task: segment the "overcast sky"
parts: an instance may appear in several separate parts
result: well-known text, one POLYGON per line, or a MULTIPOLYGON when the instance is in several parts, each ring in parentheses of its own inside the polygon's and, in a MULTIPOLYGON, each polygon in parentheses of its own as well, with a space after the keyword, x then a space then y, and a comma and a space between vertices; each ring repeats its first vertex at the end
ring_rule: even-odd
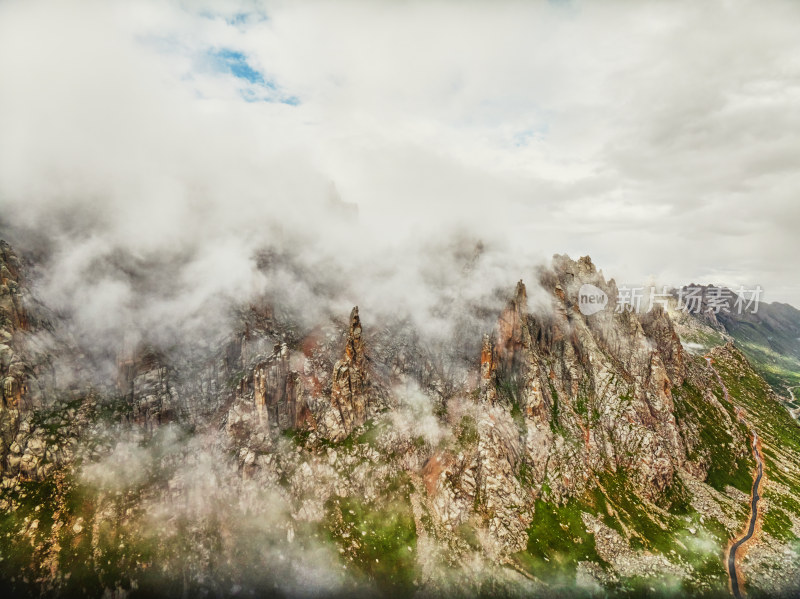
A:
MULTIPOLYGON (((144 255, 213 243, 215 252, 199 250, 189 275, 199 287, 210 271, 229 289, 247 285, 252 272, 229 267, 235 257, 247 254, 276 223, 314 238, 326 235, 325 252, 341 247, 425 247, 455 227, 499 244, 510 254, 540 261, 555 253, 589 254, 605 273, 626 284, 707 282, 764 287, 766 299, 800 304, 797 258, 800 245, 800 2, 452 2, 104 2, 0 2, 0 217, 7 227, 41 227, 52 237, 72 235, 64 251, 71 265, 111 246, 144 255), (330 221, 319 206, 334 184, 343 200, 359 205, 359 222, 330 221)), ((105 298, 128 293, 111 285, 105 298)))

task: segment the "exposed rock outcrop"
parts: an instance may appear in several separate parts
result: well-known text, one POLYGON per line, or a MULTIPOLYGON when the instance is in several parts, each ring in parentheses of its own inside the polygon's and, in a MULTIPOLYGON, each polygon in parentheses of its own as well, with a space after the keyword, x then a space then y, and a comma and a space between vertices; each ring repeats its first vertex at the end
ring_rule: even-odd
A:
POLYGON ((21 406, 28 391, 29 366, 25 361, 21 349, 21 336, 29 327, 29 319, 23 303, 23 290, 20 275, 20 264, 18 258, 5 241, 0 241, 0 397, 4 410, 16 410, 21 406))
POLYGON ((313 431, 321 437, 333 441, 340 441, 365 422, 384 395, 381 386, 373 384, 358 311, 355 307, 351 313, 344 335, 344 349, 339 345, 340 358, 335 361, 330 357, 334 351, 337 335, 334 327, 315 328, 298 341, 299 349, 290 349, 287 343, 277 343, 270 354, 265 355, 249 342, 242 342, 241 360, 245 365, 246 373, 237 384, 234 404, 227 418, 228 429, 238 438, 246 436, 249 429, 255 426, 265 431, 294 429, 313 431), (249 356, 255 352, 255 361, 249 356))
POLYGON ((255 365, 250 375, 242 379, 237 390, 238 395, 251 397, 257 412, 259 423, 263 426, 267 425, 282 430, 313 427, 313 418, 305 400, 306 387, 314 388, 309 384, 308 373, 300 372, 292 367, 291 353, 286 343, 274 345, 272 354, 255 365))
POLYGON ((23 290, 21 284, 19 259, 6 242, 0 240, 0 472, 13 467, 6 462, 10 448, 19 430, 21 413, 27 406, 28 385, 31 369, 24 356, 22 336, 29 326, 28 316, 23 304, 23 290))
POLYGON ((500 403, 520 412, 524 422, 525 463, 537 485, 546 483, 555 499, 580 493, 600 471, 621 469, 628 472, 647 496, 655 497, 671 483, 676 470, 686 459, 674 414, 671 388, 682 383, 684 375, 684 351, 668 317, 661 309, 640 315, 616 309, 616 284, 606 281, 587 257, 576 261, 557 255, 552 269, 541 272, 541 285, 552 294, 551 312, 529 314, 526 289, 521 280, 506 308, 501 313, 493 336, 485 338, 481 354, 480 398, 487 403, 500 403), (612 299, 606 310, 587 317, 577 309, 577 291, 585 283, 599 287, 612 299))
MULTIPOLYGON (((40 406, 31 401, 43 387, 25 342, 39 326, 23 300, 17 260, 3 247, 0 350, 3 380, 14 379, 1 393, 0 448, 3 452, 1 505, 23 510, 26 486, 58 475, 76 480, 85 464, 92 470, 101 491, 63 509, 65 516, 38 519, 35 510, 18 519, 26 528, 55 526, 53 569, 39 578, 64 583, 70 566, 60 561, 60 548, 93 534, 94 564, 108 564, 122 554, 140 575, 154 563, 176 565, 175 535, 154 548, 152 564, 140 552, 141 531, 159 527, 127 528, 148 505, 190 540, 188 588, 227 592, 217 584, 220 542, 230 549, 228 562, 253 555, 268 546, 284 559, 285 549, 327 546, 339 576, 374 576, 401 555, 409 593, 449 589, 438 564, 454 579, 471 569, 478 588, 489 566, 529 577, 548 572, 548 556, 579 560, 576 577, 618 583, 644 576, 690 579, 694 573, 685 556, 654 546, 648 535, 659 526, 658 542, 690 551, 686 538, 704 523, 672 513, 673 501, 735 531, 746 493, 711 489, 709 471, 747 462, 747 443, 700 358, 685 354, 669 314, 660 309, 638 314, 617 308, 615 281, 607 281, 587 257, 574 261, 559 255, 528 289, 520 280, 505 306, 464 311, 452 336, 429 334, 411 317, 382 323, 366 336, 356 307, 348 318, 298 319, 267 300, 243 310, 234 333, 187 348, 138 349, 118 361, 118 380, 75 400, 40 406), (578 289, 592 284, 609 297, 607 308, 586 316, 579 310, 578 289), (239 526, 257 513, 270 542, 241 544, 239 526), (110 471, 128 464, 133 481, 113 481, 110 471), (581 546, 576 553, 559 547, 561 540, 581 546), (223 521, 230 508, 240 522, 223 521), (195 521, 177 509, 197 510, 195 521), (101 536, 111 544, 101 551, 101 536)), ((713 354, 728 363, 732 377, 755 377, 739 354, 729 346, 713 354)), ((247 567, 248 575, 224 578, 241 584, 258 567, 247 567)), ((781 463, 794 464, 794 454, 787 453, 781 463)))
POLYGON ((321 435, 332 440, 340 440, 346 437, 353 429, 366 421, 372 404, 370 376, 358 308, 354 307, 350 315, 349 324, 343 357, 334 364, 331 385, 329 408, 325 406, 317 420, 321 435))
POLYGON ((168 366, 164 357, 152 350, 144 349, 133 358, 118 361, 118 387, 123 396, 131 406, 131 417, 133 421, 148 429, 170 422, 175 418, 179 401, 178 393, 174 381, 175 375, 174 370, 168 366))
POLYGON ((615 299, 615 284, 604 280, 587 257, 576 261, 556 256, 553 269, 541 272, 541 285, 552 294, 552 309, 543 313, 529 314, 526 287, 520 280, 510 301, 500 314, 493 334, 484 337, 480 358, 477 412, 477 445, 454 456, 439 455, 433 505, 442 522, 453 527, 466 520, 474 509, 484 514, 494 551, 505 554, 523 549, 535 497, 542 496, 558 503, 594 487, 606 472, 624 472, 647 499, 659 498, 686 460, 686 452, 675 416, 671 388, 682 383, 685 372, 683 350, 667 315, 660 311, 642 315, 615 311, 614 303, 604 312, 585 317, 577 308, 577 290, 585 283, 594 284, 615 299))

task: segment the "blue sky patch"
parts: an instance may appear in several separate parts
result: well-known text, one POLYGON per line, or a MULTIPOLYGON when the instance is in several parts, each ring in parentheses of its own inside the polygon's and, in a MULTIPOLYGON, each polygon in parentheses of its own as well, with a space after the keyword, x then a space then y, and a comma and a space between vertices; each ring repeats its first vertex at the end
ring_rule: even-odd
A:
POLYGON ((242 11, 228 14, 221 12, 216 12, 208 10, 197 13, 201 17, 211 20, 223 20, 229 25, 242 29, 248 26, 270 20, 265 12, 256 10, 254 11, 242 11))
POLYGON ((230 49, 225 48, 212 50, 208 53, 216 70, 229 74, 248 83, 248 87, 240 90, 241 97, 248 102, 279 102, 293 106, 297 106, 300 102, 297 97, 288 95, 282 92, 273 80, 251 65, 244 53, 230 49))
POLYGON ((252 12, 241 12, 225 18, 225 21, 230 25, 241 27, 250 23, 257 22, 262 22, 268 20, 267 16, 265 14, 252 12))
POLYGON ((268 87, 274 90, 274 83, 266 81, 262 73, 252 67, 243 53, 227 49, 213 50, 210 54, 216 65, 221 70, 226 71, 238 78, 243 79, 253 84, 268 87))
POLYGON ((190 84, 196 74, 232 76, 238 81, 238 92, 242 99, 248 102, 257 102, 280 103, 296 107, 301 103, 299 98, 286 92, 269 74, 256 67, 244 52, 227 47, 206 48, 199 51, 182 43, 179 39, 167 36, 138 36, 137 41, 153 49, 160 54, 166 55, 190 57, 192 66, 190 70, 180 75, 181 80, 190 84))

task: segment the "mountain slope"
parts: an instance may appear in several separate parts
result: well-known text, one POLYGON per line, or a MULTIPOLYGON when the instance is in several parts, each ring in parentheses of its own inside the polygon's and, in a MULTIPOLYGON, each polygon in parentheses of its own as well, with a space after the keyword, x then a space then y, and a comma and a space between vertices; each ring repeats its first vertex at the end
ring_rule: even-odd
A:
MULTIPOLYGON (((50 359, 61 366, 45 376, 33 366, 14 367, 15 379, 24 380, 4 402, 4 426, 0 576, 18 593, 95 594, 114 591, 131 594, 399 594, 630 594, 655 589, 668 593, 726 594, 724 549, 747 522, 753 467, 748 428, 737 417, 741 408, 762 439, 766 470, 762 527, 741 566, 748 590, 774 592, 800 589, 792 566, 797 556, 800 431, 744 356, 731 344, 712 351, 713 363, 731 393, 728 401, 705 358, 685 351, 672 317, 660 309, 644 315, 609 308, 587 317, 578 310, 578 289, 588 282, 616 299, 616 287, 586 258, 557 257, 526 284, 519 282, 483 338, 469 325, 441 345, 403 319, 370 325, 357 310, 308 324, 267 299, 239 309, 237 329, 227 337, 196 348, 142 346, 118 355, 115 377, 81 377, 87 363, 56 319, 48 328, 50 359), (537 290, 536 309, 529 308, 529 288, 537 290)), ((10 356, 24 356, 35 340, 13 297, 27 294, 16 256, 4 245, 4 335, 10 356)), ((466 307, 459 318, 475 323, 481 307, 466 307)))
MULTIPOLYGON (((760 302, 752 308, 742 311, 735 306, 734 291, 722 288, 727 297, 719 307, 712 309, 706 298, 707 286, 692 286, 702 291, 703 300, 691 314, 673 314, 685 327, 682 331, 682 336, 688 343, 696 343, 707 349, 724 344, 727 338, 734 339, 762 377, 771 385, 774 391, 787 399, 791 397, 789 390, 800 384, 800 311, 788 304, 760 302)), ((686 293, 688 288, 684 287, 682 292, 686 293)))

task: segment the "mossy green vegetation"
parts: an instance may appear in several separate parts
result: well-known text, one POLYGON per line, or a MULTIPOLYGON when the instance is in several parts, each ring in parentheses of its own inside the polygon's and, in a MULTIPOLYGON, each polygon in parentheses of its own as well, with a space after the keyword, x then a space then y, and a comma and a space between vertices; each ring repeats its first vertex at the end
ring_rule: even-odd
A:
POLYGON ((577 501, 572 501, 561 507, 539 500, 535 504, 535 513, 533 521, 528 530, 528 543, 525 551, 515 554, 514 559, 527 571, 538 576, 545 577, 549 582, 567 585, 574 584, 576 568, 580 561, 602 562, 596 551, 594 535, 588 533, 582 520, 581 513, 589 510, 588 506, 577 501))
POLYGON ((353 574, 374 584, 385 594, 405 595, 413 592, 416 573, 416 554, 417 536, 415 522, 409 499, 412 486, 406 474, 400 474, 388 485, 380 498, 372 502, 356 497, 331 498, 325 503, 326 512, 323 527, 330 541, 337 545, 348 564, 352 564, 353 574))
POLYGON ((727 586, 727 574, 724 568, 722 551, 728 540, 727 530, 718 522, 710 518, 702 518, 689 504, 688 492, 679 480, 675 479, 665 494, 668 510, 664 511, 640 498, 630 481, 623 475, 610 473, 601 478, 607 501, 613 508, 615 515, 630 535, 630 548, 652 553, 660 553, 673 563, 684 566, 693 574, 681 581, 627 580, 620 589, 644 590, 654 587, 668 594, 722 592, 727 586))
POLYGON ((726 486, 730 485, 746 493, 750 492, 752 485, 752 474, 755 467, 755 462, 746 446, 736 446, 729 426, 733 426, 740 434, 740 439, 748 439, 749 433, 746 426, 737 420, 733 408, 722 399, 722 392, 719 388, 720 400, 719 404, 727 411, 729 418, 723 418, 717 407, 708 402, 700 390, 688 382, 684 382, 682 386, 673 389, 673 394, 676 418, 683 423, 681 430, 697 429, 700 439, 700 444, 692 444, 688 438, 689 460, 702 460, 708 464, 708 473, 706 482, 718 491, 724 492, 726 486))
POLYGON ((318 450, 327 448, 352 450, 359 445, 375 445, 379 436, 387 423, 378 419, 369 419, 361 426, 352 431, 348 436, 339 441, 331 441, 317 435, 311 443, 312 433, 309 429, 285 429, 280 431, 281 436, 301 448, 318 450))
POLYGON ((691 348, 693 344, 700 347, 693 350, 704 353, 715 347, 721 346, 725 344, 727 340, 723 334, 707 326, 703 326, 702 328, 686 330, 681 333, 681 341, 691 348))
POLYGON ((59 475, 53 480, 21 482, 18 490, 7 490, 2 497, 14 507, 0 514, 0 578, 12 586, 11 591, 22 592, 29 583, 49 578, 51 565, 59 565, 63 575, 52 582, 62 596, 101 595, 105 588, 130 588, 131 577, 136 575, 138 565, 144 558, 141 544, 131 545, 122 542, 116 519, 107 519, 93 526, 98 505, 98 496, 95 491, 72 480, 67 475, 59 475))
POLYGON ((502 373, 498 375, 497 389, 499 398, 509 404, 511 415, 521 435, 527 434, 527 425, 522 411, 521 404, 523 396, 523 390, 521 387, 520 377, 515 374, 506 374, 502 373))
POLYGON ((797 537, 793 530, 792 520, 800 517, 800 427, 776 398, 769 386, 753 369, 743 354, 733 349, 715 354, 715 367, 728 389, 732 401, 743 410, 744 417, 757 433, 761 442, 761 449, 765 470, 765 479, 760 492, 765 501, 762 513, 762 530, 778 541, 787 543, 796 541, 797 537))
POLYGON ((750 425, 757 431, 762 442, 763 454, 768 478, 788 486, 795 495, 800 495, 800 471, 797 466, 800 462, 800 425, 789 414, 771 392, 770 388, 761 377, 756 374, 742 354, 734 350, 715 356, 715 367, 726 384, 732 401, 743 409, 750 425))
POLYGON ((740 336, 734 335, 737 340, 737 345, 746 356, 756 371, 772 388, 775 392, 785 396, 787 387, 792 387, 800 385, 800 359, 790 354, 779 354, 766 345, 758 344, 740 336))
POLYGON ((460 450, 468 450, 473 448, 478 445, 479 437, 476 419, 472 415, 466 414, 461 419, 455 431, 457 445, 460 450))
POLYGON ((686 497, 687 491, 678 481, 668 495, 675 501, 667 512, 641 499, 625 474, 609 472, 599 478, 598 484, 579 498, 558 506, 541 500, 536 501, 534 519, 528 531, 529 538, 526 550, 513 555, 517 564, 532 575, 554 587, 573 590, 578 564, 583 561, 594 563, 607 570, 609 566, 598 554, 594 534, 590 533, 583 521, 582 513, 590 514, 621 535, 634 551, 664 555, 670 562, 681 566, 693 574, 684 579, 656 578, 624 579, 606 589, 610 596, 638 595, 656 588, 655 596, 663 594, 723 595, 727 590, 727 575, 724 568, 722 551, 728 539, 724 526, 712 519, 702 517, 691 508, 686 497))

